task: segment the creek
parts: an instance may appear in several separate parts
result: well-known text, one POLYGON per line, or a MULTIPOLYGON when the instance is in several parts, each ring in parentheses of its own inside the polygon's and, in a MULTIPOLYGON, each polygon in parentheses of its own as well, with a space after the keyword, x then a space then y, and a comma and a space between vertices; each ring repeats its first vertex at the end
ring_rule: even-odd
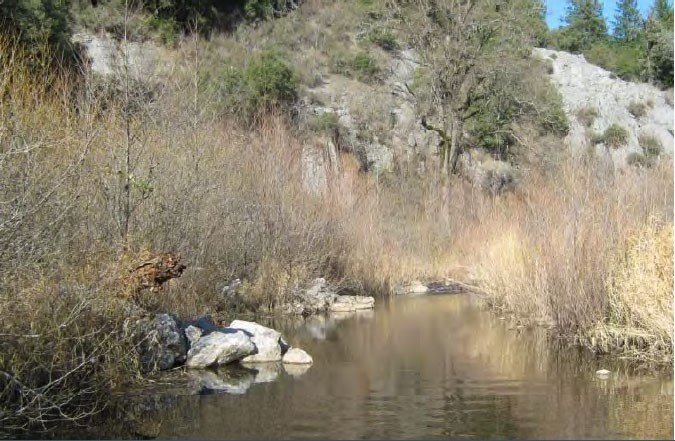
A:
POLYGON ((291 344, 302 348, 312 355, 315 363, 308 369, 287 369, 273 363, 253 369, 229 368, 207 374, 226 384, 219 393, 196 392, 194 384, 204 384, 191 373, 180 373, 168 391, 160 385, 124 396, 129 408, 86 434, 101 438, 122 436, 123 428, 135 427, 132 435, 174 439, 416 439, 556 438, 560 439, 673 438, 673 375, 671 371, 639 370, 620 360, 598 357, 557 340, 541 328, 524 328, 477 305, 467 293, 397 298, 377 304, 374 311, 314 317, 280 317, 257 320, 280 331, 291 344), (605 379, 595 375, 600 368, 612 371, 605 379))

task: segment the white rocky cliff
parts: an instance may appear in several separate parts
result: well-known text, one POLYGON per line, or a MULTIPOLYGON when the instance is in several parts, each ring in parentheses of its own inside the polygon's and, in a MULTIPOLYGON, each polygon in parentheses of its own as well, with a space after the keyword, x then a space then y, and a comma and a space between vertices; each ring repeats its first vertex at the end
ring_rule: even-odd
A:
POLYGON ((533 52, 551 65, 550 73, 552 81, 562 95, 564 108, 570 122, 570 131, 565 141, 569 148, 583 151, 594 145, 591 140, 594 134, 601 134, 609 127, 614 124, 627 129, 628 139, 624 146, 609 148, 600 142, 595 145, 596 153, 600 155, 611 155, 616 166, 624 166, 630 153, 642 153, 640 138, 651 137, 658 140, 664 153, 673 156, 673 107, 666 98, 666 93, 649 84, 625 82, 612 73, 590 63, 581 55, 574 55, 566 52, 537 48, 533 52), (579 112, 593 113, 593 118, 585 123, 579 119, 579 112), (642 112, 634 112, 636 108, 642 112))

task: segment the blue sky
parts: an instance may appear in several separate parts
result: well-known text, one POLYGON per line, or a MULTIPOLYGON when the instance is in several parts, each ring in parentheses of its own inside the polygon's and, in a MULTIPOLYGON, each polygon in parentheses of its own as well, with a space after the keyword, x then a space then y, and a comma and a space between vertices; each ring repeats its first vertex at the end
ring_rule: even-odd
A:
MULTIPOLYGON (((562 25, 562 19, 564 16, 568 4, 567 0, 546 0, 547 10, 547 15, 546 17, 549 28, 553 29, 562 25)), ((616 10, 617 0, 601 0, 603 7, 603 13, 611 30, 616 10)), ((638 7, 645 17, 647 12, 654 2, 654 0, 637 0, 638 7)))

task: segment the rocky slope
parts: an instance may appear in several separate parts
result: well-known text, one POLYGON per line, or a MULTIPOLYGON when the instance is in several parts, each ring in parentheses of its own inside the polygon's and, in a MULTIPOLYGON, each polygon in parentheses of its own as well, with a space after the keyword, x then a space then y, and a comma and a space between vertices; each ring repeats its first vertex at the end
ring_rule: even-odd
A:
POLYGON ((566 52, 537 48, 533 52, 551 64, 550 77, 562 95, 565 111, 570 121, 570 131, 565 141, 569 148, 579 151, 584 151, 590 147, 594 147, 597 154, 610 156, 616 166, 624 166, 630 153, 642 153, 639 137, 649 136, 658 139, 665 154, 673 155, 673 105, 669 104, 664 92, 649 84, 625 82, 610 72, 591 64, 581 55, 574 55, 566 52), (628 143, 618 148, 608 148, 602 143, 592 144, 593 134, 600 134, 613 124, 617 124, 628 131, 628 143), (583 111, 595 113, 594 119, 585 124, 578 114, 583 111), (644 115, 636 116, 629 110, 643 107, 644 115))
MULTIPOLYGON (((334 166, 340 149, 354 152, 364 169, 372 171, 391 170, 397 161, 436 154, 439 139, 435 133, 424 130, 419 122, 416 99, 409 91, 419 64, 419 56, 410 49, 382 53, 387 62, 377 81, 369 83, 336 74, 324 74, 318 84, 303 90, 301 107, 306 118, 310 119, 332 114, 339 127, 341 145, 335 145, 336 138, 327 133, 321 143, 324 147, 308 149, 303 159, 306 185, 312 191, 322 191, 326 185, 328 172, 334 166)), ((565 141, 568 147, 579 154, 593 148, 598 156, 611 157, 616 166, 624 166, 631 155, 644 152, 639 139, 647 136, 657 139, 666 155, 673 155, 673 109, 664 92, 651 85, 626 82, 618 78, 610 72, 587 62, 583 56, 536 47, 533 54, 550 63, 550 78, 562 95, 565 110, 570 122, 570 131, 565 141), (628 135, 627 143, 619 147, 610 147, 594 140, 613 124, 626 128, 628 135), (578 116, 581 110, 594 114, 592 121, 584 120, 578 116), (631 110, 642 106, 644 114, 636 117, 631 110)), ((104 75, 114 74, 123 63, 115 43, 106 37, 80 34, 74 38, 84 44, 92 61, 92 71, 104 75)), ((167 61, 171 58, 159 53, 168 51, 150 44, 142 45, 134 43, 130 46, 129 61, 133 75, 143 78, 156 77, 159 71, 166 70, 167 61)), ((477 176, 485 173, 468 173, 472 181, 486 180, 477 176)))

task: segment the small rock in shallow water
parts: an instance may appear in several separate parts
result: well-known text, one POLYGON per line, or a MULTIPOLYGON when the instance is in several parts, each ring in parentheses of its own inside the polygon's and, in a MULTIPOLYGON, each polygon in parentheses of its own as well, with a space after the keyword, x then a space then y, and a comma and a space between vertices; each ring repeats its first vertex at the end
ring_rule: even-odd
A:
POLYGON ((610 371, 605 369, 601 369, 596 371, 596 375, 603 377, 607 376, 612 372, 610 371))
POLYGON ((303 350, 298 348, 290 348, 286 353, 283 358, 283 362, 289 364, 313 364, 313 358, 303 350))

